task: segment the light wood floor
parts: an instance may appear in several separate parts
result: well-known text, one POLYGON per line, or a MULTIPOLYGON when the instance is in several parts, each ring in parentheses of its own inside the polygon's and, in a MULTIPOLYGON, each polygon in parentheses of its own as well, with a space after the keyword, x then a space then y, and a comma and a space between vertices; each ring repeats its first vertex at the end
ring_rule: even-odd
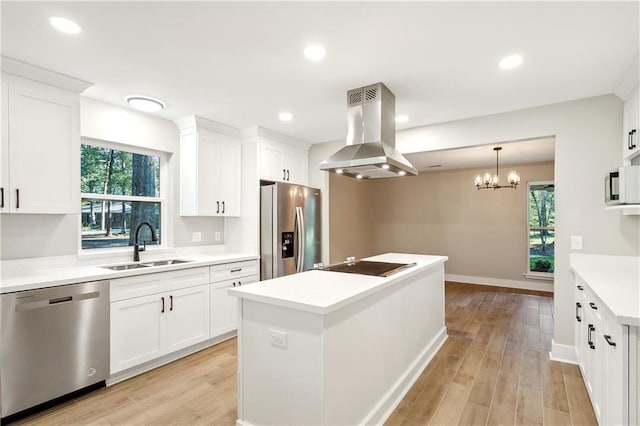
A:
MULTIPOLYGON (((548 356, 553 332, 553 300, 549 294, 454 283, 446 283, 446 323, 450 337, 386 423, 392 425, 462 424, 595 425, 596 421, 577 366, 550 361, 548 356)), ((58 406, 18 422, 22 424, 54 425, 65 424, 189 424, 234 425, 236 418, 236 343, 233 339, 142 375, 58 406)))

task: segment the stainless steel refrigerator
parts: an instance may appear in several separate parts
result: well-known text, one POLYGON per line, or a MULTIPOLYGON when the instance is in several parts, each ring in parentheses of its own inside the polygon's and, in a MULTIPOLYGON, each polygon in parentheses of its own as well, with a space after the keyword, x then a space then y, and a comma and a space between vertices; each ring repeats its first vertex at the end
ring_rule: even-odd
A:
POLYGON ((314 188, 284 183, 276 183, 261 187, 261 280, 273 278, 305 271, 311 269, 321 261, 321 190, 314 188))

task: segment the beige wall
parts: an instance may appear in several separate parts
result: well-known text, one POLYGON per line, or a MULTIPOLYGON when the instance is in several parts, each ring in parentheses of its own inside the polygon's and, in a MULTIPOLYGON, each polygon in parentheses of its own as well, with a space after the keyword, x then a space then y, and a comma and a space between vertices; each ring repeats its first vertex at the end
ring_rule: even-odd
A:
MULTIPOLYGON (((526 230, 527 200, 526 181, 554 180, 554 162, 543 163, 509 166, 520 173, 522 183, 518 189, 484 190, 478 191, 473 184, 475 175, 484 170, 468 169, 423 173, 418 176, 404 179, 387 179, 372 182, 374 238, 373 244, 374 252, 402 252, 445 255, 450 256, 445 268, 448 274, 522 281, 527 264, 527 239, 526 230)), ((332 194, 339 189, 332 186, 332 194)))
POLYGON ((376 227, 373 222, 371 183, 333 174, 329 174, 330 191, 329 202, 329 213, 331 220, 329 224, 330 246, 330 263, 336 263, 345 260, 349 255, 358 258, 369 256, 375 254, 373 244, 376 227))
MULTIPOLYGON (((622 101, 613 94, 591 98, 420 127, 399 131, 396 136, 396 145, 401 152, 413 152, 481 145, 551 136, 555 136, 556 230, 554 296, 555 314, 553 356, 570 357, 574 331, 572 313, 574 284, 572 275, 569 269, 570 239, 571 235, 582 235, 584 239, 583 254, 640 255, 640 216, 625 216, 617 212, 604 210, 602 180, 605 173, 622 163, 622 101)), ((313 145, 311 151, 321 150, 326 147, 313 145)))

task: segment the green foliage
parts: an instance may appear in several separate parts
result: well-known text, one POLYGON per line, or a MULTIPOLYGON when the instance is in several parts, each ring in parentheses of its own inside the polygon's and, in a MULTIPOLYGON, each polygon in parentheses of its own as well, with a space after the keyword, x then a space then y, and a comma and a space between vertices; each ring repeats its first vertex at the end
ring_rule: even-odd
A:
POLYGON ((539 257, 532 257, 530 260, 530 271, 535 272, 554 272, 554 256, 541 256, 539 257))

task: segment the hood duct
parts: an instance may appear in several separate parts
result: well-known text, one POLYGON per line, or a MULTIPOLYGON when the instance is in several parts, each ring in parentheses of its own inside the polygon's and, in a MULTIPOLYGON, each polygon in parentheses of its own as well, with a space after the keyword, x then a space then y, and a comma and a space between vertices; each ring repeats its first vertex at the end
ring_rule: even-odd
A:
POLYGON ((395 96, 382 82, 371 85, 347 91, 347 131, 346 146, 341 149, 320 164, 319 169, 361 179, 370 179, 396 177, 408 175, 418 175, 417 171, 405 157, 395 149, 395 96))

